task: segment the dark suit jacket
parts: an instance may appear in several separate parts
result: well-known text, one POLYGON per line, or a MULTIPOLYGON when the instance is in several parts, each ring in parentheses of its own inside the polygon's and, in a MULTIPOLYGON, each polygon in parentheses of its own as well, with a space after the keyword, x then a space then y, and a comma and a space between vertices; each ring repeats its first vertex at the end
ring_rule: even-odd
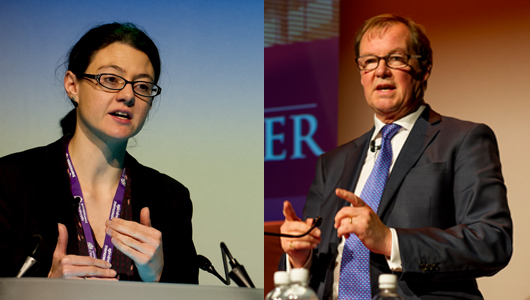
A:
MULTIPOLYGON (((7 156, 0 159, 0 276, 15 276, 26 258, 34 247, 32 240, 32 235, 41 234, 43 241, 34 256, 39 263, 39 269, 31 276, 46 277, 51 267, 53 253, 56 246, 58 234, 57 223, 61 223, 66 226, 69 234, 67 250, 68 254, 78 254, 76 231, 74 217, 77 212, 71 191, 64 150, 64 138, 52 144, 7 156)), ((140 164, 127 153, 125 161, 131 180, 131 200, 133 221, 139 222, 141 209, 149 206, 152 226, 163 233, 164 269, 161 278, 161 282, 198 283, 198 268, 196 262, 196 253, 192 238, 192 205, 188 190, 181 184, 168 176, 140 164)))
MULTIPOLYGON (((399 278, 399 293, 406 299, 482 299, 475 277, 493 275, 507 265, 512 253, 512 223, 506 197, 496 139, 491 129, 483 124, 477 124, 441 116, 427 106, 413 128, 399 155, 389 176, 377 213, 386 226, 397 229, 403 271, 397 274, 399 278)), ((335 195, 335 189, 340 187, 354 192, 373 132, 374 128, 366 134, 319 157, 315 178, 310 189, 304 209, 304 218, 322 216, 324 221, 321 226, 322 240, 313 253, 313 261, 311 269, 311 285, 317 292, 320 299, 329 299, 332 295, 333 269, 340 241, 333 226, 335 214, 343 207, 350 204, 335 195)), ((384 256, 371 253, 371 279, 372 293, 376 292, 378 276, 382 273, 391 273, 384 256)))

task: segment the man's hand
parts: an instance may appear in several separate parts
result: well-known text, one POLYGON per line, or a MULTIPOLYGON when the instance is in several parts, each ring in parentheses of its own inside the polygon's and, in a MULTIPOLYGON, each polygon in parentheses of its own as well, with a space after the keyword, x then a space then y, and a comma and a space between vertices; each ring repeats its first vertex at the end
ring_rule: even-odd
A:
POLYGON ((348 238, 351 233, 355 234, 370 251, 388 256, 391 256, 392 242, 392 237, 390 229, 384 225, 376 213, 361 199, 354 194, 343 189, 336 189, 336 195, 352 204, 352 206, 344 207, 335 215, 335 226, 339 238, 343 237, 348 238))
POLYGON ((140 223, 116 218, 106 221, 106 233, 112 237, 112 242, 116 248, 129 257, 134 261, 140 276, 143 281, 159 281, 164 267, 164 260, 162 244, 162 235, 160 231, 151 227, 150 213, 148 208, 144 207, 141 211, 140 216, 140 223))
POLYGON ((68 242, 68 233, 66 227, 62 224, 58 224, 58 228, 59 234, 55 251, 54 250, 53 257, 52 266, 48 276, 49 278, 94 279, 117 280, 115 277, 117 275, 115 270, 111 269, 110 270, 111 264, 103 260, 90 257, 91 256, 66 255, 66 251, 68 242))
MULTIPOLYGON (((287 238, 281 237, 281 245, 285 253, 289 255, 291 264, 295 268, 301 268, 308 259, 312 249, 316 247, 320 241, 320 235, 321 233, 319 228, 314 228, 311 233, 301 238, 287 238)), ((283 213, 285 217, 285 221, 280 228, 280 232, 283 234, 298 235, 302 234, 308 231, 311 227, 313 219, 309 218, 304 222, 298 218, 290 202, 285 200, 284 204, 283 213)))

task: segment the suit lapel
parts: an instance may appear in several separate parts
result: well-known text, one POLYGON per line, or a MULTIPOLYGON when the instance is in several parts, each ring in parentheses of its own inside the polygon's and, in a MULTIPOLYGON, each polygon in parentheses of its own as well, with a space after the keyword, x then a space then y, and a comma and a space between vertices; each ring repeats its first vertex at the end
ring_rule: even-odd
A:
MULTIPOLYGON (((327 195, 329 202, 326 209, 329 213, 329 215, 323 215, 324 218, 329 217, 332 221, 334 218, 336 213, 343 207, 350 205, 348 201, 342 199, 336 196, 334 192, 335 188, 342 188, 350 191, 354 191, 357 182, 360 174, 361 169, 364 163, 364 159, 368 150, 369 142, 373 132, 374 128, 370 131, 353 141, 351 145, 347 146, 346 154, 341 162, 343 164, 342 169, 342 173, 340 179, 336 184, 337 185, 327 195)), ((336 255, 336 250, 340 240, 337 236, 333 221, 329 222, 325 222, 320 228, 322 232, 322 240, 319 246, 319 253, 327 253, 331 250, 332 255, 336 255)))
MULTIPOLYGON (((368 150, 370 139, 373 134, 375 128, 374 126, 371 130, 356 140, 355 141, 355 147, 352 151, 348 152, 346 157, 345 164, 341 178, 342 178, 340 187, 348 190, 349 191, 354 192, 357 182, 359 178, 362 167, 364 165, 365 161, 366 154, 368 150)), ((345 204, 342 206, 344 206, 350 203, 344 200, 345 204)))
POLYGON ((421 156, 425 149, 435 137, 439 131, 439 127, 434 125, 441 121, 441 116, 437 113, 431 110, 428 104, 421 116, 417 120, 399 155, 386 184, 378 209, 378 214, 380 217, 384 216, 385 211, 394 195, 400 186, 405 177, 421 156))

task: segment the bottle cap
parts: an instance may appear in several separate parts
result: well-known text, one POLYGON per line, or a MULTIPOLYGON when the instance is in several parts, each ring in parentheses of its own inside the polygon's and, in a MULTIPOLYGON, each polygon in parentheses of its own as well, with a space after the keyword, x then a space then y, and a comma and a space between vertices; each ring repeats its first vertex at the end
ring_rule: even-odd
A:
POLYGON ((379 277, 379 288, 381 289, 392 288, 396 288, 397 278, 397 276, 393 274, 381 274, 379 277))
POLYGON ((278 271, 274 273, 274 284, 277 285, 285 285, 290 283, 289 274, 288 272, 284 271, 278 271))
POLYGON ((308 282, 309 274, 309 270, 301 268, 293 269, 290 272, 290 278, 291 282, 303 282, 307 283, 308 282))

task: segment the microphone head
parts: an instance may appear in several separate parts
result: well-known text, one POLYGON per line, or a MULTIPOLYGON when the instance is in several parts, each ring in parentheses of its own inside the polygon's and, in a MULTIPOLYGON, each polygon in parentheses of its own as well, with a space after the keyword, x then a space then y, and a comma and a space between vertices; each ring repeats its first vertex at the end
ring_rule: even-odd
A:
POLYGON ((210 271, 212 264, 209 260, 209 259, 202 255, 197 255, 197 264, 199 268, 206 271, 210 271))

